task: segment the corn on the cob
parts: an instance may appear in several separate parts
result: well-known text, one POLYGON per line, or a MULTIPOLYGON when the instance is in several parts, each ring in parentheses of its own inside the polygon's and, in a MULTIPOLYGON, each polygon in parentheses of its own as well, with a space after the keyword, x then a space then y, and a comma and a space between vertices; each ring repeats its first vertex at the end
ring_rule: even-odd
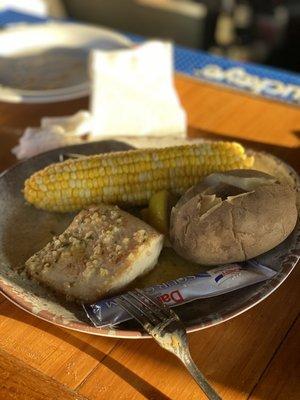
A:
POLYGON ((69 160, 51 165, 33 174, 25 183, 24 194, 27 201, 42 209, 61 212, 74 211, 94 203, 99 203, 131 205, 144 205, 155 192, 166 188, 180 195, 204 176, 212 172, 229 170, 239 168, 251 168, 254 158, 246 156, 244 148, 240 144, 233 142, 207 142, 202 144, 187 145, 157 149, 140 149, 123 152, 109 153, 69 160))

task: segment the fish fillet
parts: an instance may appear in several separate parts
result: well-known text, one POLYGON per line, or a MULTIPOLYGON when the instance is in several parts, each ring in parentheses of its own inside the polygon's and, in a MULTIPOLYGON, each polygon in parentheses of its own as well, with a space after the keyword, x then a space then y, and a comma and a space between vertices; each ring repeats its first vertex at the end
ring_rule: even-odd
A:
POLYGON ((125 287, 137 277, 151 270, 156 264, 163 245, 163 236, 143 221, 122 210, 115 206, 100 205, 90 207, 81 211, 74 219, 68 228, 60 235, 55 237, 41 250, 32 256, 25 264, 26 271, 29 276, 44 285, 65 296, 67 300, 83 302, 93 302, 105 296, 116 292, 125 287))

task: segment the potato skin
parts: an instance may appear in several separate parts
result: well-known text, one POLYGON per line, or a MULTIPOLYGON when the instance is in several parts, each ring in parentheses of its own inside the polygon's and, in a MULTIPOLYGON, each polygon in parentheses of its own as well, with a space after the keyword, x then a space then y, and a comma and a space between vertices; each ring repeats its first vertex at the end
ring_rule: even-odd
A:
POLYGON ((290 186, 276 182, 276 183, 260 185, 255 190, 225 199, 217 204, 207 212, 201 215, 201 205, 207 201, 207 195, 203 193, 194 194, 188 201, 179 203, 171 210, 170 238, 175 251, 186 259, 205 265, 212 265, 243 261, 257 256, 271 249, 283 241, 293 230, 297 220, 296 193, 290 186))

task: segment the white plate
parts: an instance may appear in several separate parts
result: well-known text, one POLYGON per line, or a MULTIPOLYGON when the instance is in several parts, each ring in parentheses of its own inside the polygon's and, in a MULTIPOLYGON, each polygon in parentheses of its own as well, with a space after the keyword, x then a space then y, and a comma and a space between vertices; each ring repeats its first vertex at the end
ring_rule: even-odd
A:
POLYGON ((95 48, 108 50, 127 47, 131 45, 131 41, 124 36, 107 29, 75 23, 63 22, 51 22, 47 23, 12 27, 0 33, 0 100, 18 103, 44 103, 68 100, 85 96, 89 94, 89 84, 87 75, 87 59, 89 51, 95 48))

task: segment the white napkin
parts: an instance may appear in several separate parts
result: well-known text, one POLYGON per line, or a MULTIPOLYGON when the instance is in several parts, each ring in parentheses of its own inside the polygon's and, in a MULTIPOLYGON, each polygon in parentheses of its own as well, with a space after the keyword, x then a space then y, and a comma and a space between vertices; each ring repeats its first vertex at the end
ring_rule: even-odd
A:
POLYGON ((92 130, 93 135, 97 137, 119 135, 172 135, 177 134, 181 136, 186 136, 186 115, 180 104, 173 82, 173 49, 171 43, 155 41, 150 41, 145 44, 128 49, 107 52, 99 50, 92 50, 90 70, 92 85, 91 112, 93 117, 92 130))
POLYGON ((96 50, 92 52, 90 66, 92 83, 91 106, 91 112, 83 110, 71 116, 53 117, 46 117, 42 118, 40 127, 26 129, 18 144, 12 151, 19 160, 53 149, 68 145, 97 140, 110 137, 115 139, 119 137, 125 140, 125 136, 149 136, 186 137, 186 115, 180 104, 173 82, 172 44, 163 42, 151 41, 128 50, 106 51, 96 50))
POLYGON ((82 143, 86 135, 88 135, 91 129, 91 117, 89 111, 80 111, 71 116, 57 117, 48 117, 42 118, 40 127, 34 128, 29 127, 24 132, 17 146, 12 149, 12 153, 19 159, 27 158, 49 150, 74 144, 82 143))

